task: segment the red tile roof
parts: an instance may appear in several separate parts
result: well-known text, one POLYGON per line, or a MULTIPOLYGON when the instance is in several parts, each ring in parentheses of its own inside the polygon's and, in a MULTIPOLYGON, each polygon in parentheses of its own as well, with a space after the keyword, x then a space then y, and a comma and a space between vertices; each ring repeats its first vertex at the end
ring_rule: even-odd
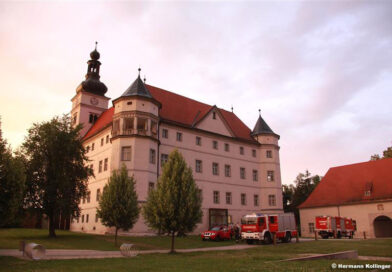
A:
POLYGON ((298 208, 307 208, 329 206, 343 205, 368 202, 372 201, 388 199, 392 200, 392 159, 381 159, 383 160, 372 161, 336 167, 330 168, 325 176, 304 203, 303 202, 298 208), (372 187, 372 191, 370 196, 365 196, 365 190, 372 187))
POLYGON ((83 139, 86 139, 94 135, 102 130, 112 123, 113 116, 114 112, 114 108, 112 107, 102 113, 99 117, 95 123, 87 132, 83 139))
MULTIPOLYGON (((201 120, 213 106, 208 105, 186 97, 146 84, 146 86, 154 98, 162 104, 162 107, 159 112, 160 116, 163 120, 169 121, 188 127, 192 127, 192 125, 201 120)), ((219 109, 223 117, 236 137, 237 138, 257 143, 250 135, 251 131, 234 113, 221 109, 219 109)), ((86 139, 97 133, 112 122, 114 111, 113 107, 112 107, 101 114, 97 121, 90 129, 82 139, 86 139)))

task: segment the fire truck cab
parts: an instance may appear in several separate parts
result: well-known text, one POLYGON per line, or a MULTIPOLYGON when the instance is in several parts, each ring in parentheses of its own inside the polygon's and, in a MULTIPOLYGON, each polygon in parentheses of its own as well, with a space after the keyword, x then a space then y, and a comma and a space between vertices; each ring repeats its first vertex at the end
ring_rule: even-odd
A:
POLYGON ((242 218, 241 223, 241 238, 247 241, 248 244, 252 244, 255 242, 262 242, 269 245, 273 240, 273 236, 275 235, 277 240, 278 239, 284 242, 290 242, 292 237, 296 237, 297 233, 295 219, 293 213, 271 214, 254 213, 252 214, 246 215, 242 218))

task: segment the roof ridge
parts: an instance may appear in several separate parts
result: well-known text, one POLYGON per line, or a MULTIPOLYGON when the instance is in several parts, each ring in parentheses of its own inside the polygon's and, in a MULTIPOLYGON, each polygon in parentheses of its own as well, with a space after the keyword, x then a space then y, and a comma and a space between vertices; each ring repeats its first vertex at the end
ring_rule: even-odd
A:
POLYGON ((343 168, 341 167, 354 166, 363 164, 376 163, 377 163, 384 160, 392 160, 392 158, 381 158, 378 160, 372 160, 360 162, 353 163, 342 165, 330 167, 330 169, 343 168))

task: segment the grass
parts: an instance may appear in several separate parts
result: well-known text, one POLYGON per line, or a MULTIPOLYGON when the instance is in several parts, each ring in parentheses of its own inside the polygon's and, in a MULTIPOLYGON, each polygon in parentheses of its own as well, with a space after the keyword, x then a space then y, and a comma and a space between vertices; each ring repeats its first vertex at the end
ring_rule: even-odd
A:
MULTIPOLYGON (((19 241, 33 242, 44 245, 48 249, 82 249, 105 250, 117 250, 120 248, 114 246, 114 236, 110 235, 96 235, 56 230, 57 238, 48 238, 48 230, 38 229, 0 229, 0 249, 19 249, 19 241)), ((169 249, 171 244, 171 237, 165 236, 153 236, 149 237, 145 236, 141 237, 119 236, 118 239, 118 244, 126 243, 130 243, 134 244, 134 247, 140 250, 169 249)), ((211 242, 209 241, 202 242, 199 236, 189 236, 185 237, 176 237, 175 242, 176 249, 199 248, 225 246, 235 244, 234 241, 211 242)))
MULTIPOLYGON (((235 251, 224 251, 166 254, 148 254, 130 258, 62 260, 30 261, 9 257, 0 257, 0 271, 41 271, 45 272, 52 271, 190 271, 304 271, 332 271, 331 263, 352 264, 364 264, 368 263, 387 264, 391 263, 376 261, 342 260, 326 260, 287 262, 274 262, 278 260, 296 257, 302 254, 329 253, 348 250, 358 250, 359 255, 368 256, 375 256, 392 257, 392 239, 346 240, 323 240, 290 244, 266 245, 257 246, 251 249, 235 251)), ((49 239, 46 232, 41 230, 17 229, 0 229, 0 248, 17 248, 19 239, 32 240, 43 244, 49 248, 83 248, 113 250, 112 237, 66 232, 58 232, 59 237, 55 239, 49 239)), ((168 248, 170 244, 169 237, 120 237, 126 241, 131 241, 147 248, 168 248)), ((233 242, 221 243, 203 242, 196 236, 177 239, 176 248, 186 248, 227 245, 233 242)), ((352 271, 361 271, 357 269, 352 271)))
POLYGON ((273 262, 276 260, 285 259, 294 255, 288 252, 286 247, 283 251, 270 249, 281 247, 265 246, 261 246, 253 249, 237 251, 202 252, 182 254, 154 254, 140 255, 133 258, 69 260, 29 261, 8 257, 0 257, 0 271, 13 271, 17 272, 36 271, 48 272, 55 271, 127 271, 197 271, 223 271, 227 272, 232 271, 326 271, 331 271, 331 263, 354 264, 364 264, 368 263, 389 264, 386 262, 375 262, 352 260, 324 260, 296 262, 273 262))

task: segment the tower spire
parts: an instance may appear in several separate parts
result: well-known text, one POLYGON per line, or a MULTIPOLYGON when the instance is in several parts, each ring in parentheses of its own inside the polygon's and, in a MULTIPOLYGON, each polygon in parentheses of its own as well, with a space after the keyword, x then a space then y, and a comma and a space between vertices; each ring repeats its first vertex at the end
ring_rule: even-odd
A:
POLYGON ((77 92, 81 90, 87 91, 98 95, 104 96, 107 91, 107 86, 106 88, 105 84, 100 81, 100 68, 101 62, 99 61, 100 55, 100 54, 97 50, 97 46, 98 42, 96 40, 94 49, 90 54, 90 60, 87 61, 88 67, 87 72, 85 76, 86 80, 81 83, 77 88, 77 92))

